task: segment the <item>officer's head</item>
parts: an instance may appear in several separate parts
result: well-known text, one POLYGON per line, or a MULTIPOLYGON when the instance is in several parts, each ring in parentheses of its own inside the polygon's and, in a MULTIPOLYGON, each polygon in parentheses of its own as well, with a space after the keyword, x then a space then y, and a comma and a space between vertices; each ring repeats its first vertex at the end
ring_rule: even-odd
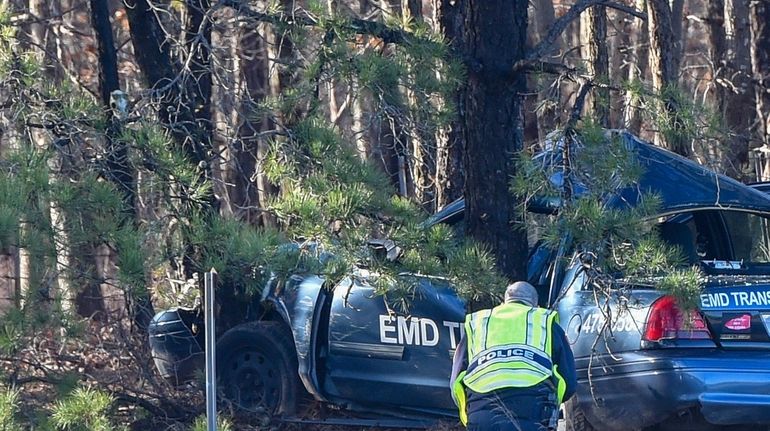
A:
POLYGON ((504 302, 507 303, 515 302, 535 307, 538 303, 538 295, 536 289, 528 282, 519 281, 509 285, 506 289, 504 302))

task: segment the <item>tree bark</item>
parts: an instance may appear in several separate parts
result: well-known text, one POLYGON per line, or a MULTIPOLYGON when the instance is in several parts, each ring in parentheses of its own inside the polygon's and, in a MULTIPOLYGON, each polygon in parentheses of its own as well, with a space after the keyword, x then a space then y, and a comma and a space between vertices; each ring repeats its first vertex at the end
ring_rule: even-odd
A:
POLYGON ((660 98, 660 114, 665 116, 664 133, 656 132, 655 143, 686 157, 690 152, 687 138, 680 117, 680 107, 676 97, 679 70, 679 64, 677 42, 672 21, 672 10, 667 0, 647 0, 648 28, 650 40, 649 61, 654 91, 660 98))
POLYGON ((403 11, 401 13, 408 12, 411 17, 415 19, 422 19, 422 0, 403 0, 402 5, 403 11))
MULTIPOLYGON (((724 153, 725 169, 728 175, 738 178, 742 175, 742 166, 747 163, 751 120, 754 116, 752 110, 747 109, 751 104, 750 100, 746 100, 746 79, 747 75, 736 68, 737 64, 729 58, 732 50, 728 48, 727 29, 734 33, 735 25, 730 22, 738 18, 733 15, 734 9, 728 10, 725 0, 709 0, 707 11, 707 20, 709 31, 710 58, 712 66, 712 79, 714 84, 715 106, 721 118, 724 118, 729 138, 719 150, 724 153)), ((734 6, 731 1, 730 8, 734 6)))
MULTIPOLYGON (((189 93, 187 97, 192 103, 192 113, 196 124, 194 129, 197 133, 197 138, 203 140, 200 144, 205 152, 202 160, 209 160, 210 156, 207 150, 211 148, 213 135, 211 104, 212 90, 212 84, 210 51, 212 30, 211 20, 206 15, 211 7, 209 0, 187 0, 188 20, 186 31, 186 39, 185 43, 188 54, 191 58, 190 69, 192 81, 187 83, 185 90, 189 93)), ((210 204, 215 207, 216 202, 212 200, 210 204)))
POLYGON ((721 115, 725 115, 726 89, 720 82, 724 75, 726 70, 726 44, 725 21, 725 7, 724 0, 709 0, 707 7, 707 20, 709 31, 709 55, 712 66, 712 78, 714 82, 716 105, 718 111, 721 115))
POLYGON ((689 21, 684 19, 684 12, 685 0, 669 0, 671 11, 671 25, 673 33, 674 47, 675 58, 677 62, 677 71, 685 50, 685 37, 688 31, 689 21))
POLYGON ((117 54, 115 49, 112 29, 110 21, 110 14, 107 0, 90 0, 91 16, 92 25, 96 36, 97 51, 100 65, 99 70, 99 83, 101 99, 103 106, 109 108, 110 104, 110 94, 114 91, 120 89, 117 65, 117 54))
MULTIPOLYGON (((561 99, 561 86, 550 77, 542 76, 529 77, 538 81, 537 87, 539 91, 536 110, 538 137, 538 142, 545 142, 547 135, 559 126, 561 99)), ((529 31, 533 36, 532 46, 537 46, 546 36, 556 20, 554 5, 551 0, 538 0, 533 3, 535 31, 529 31)), ((561 34, 553 43, 551 51, 556 54, 554 61, 560 62, 564 44, 564 38, 561 34)))
MULTIPOLYGON (((252 115, 245 115, 244 123, 239 132, 240 144, 234 148, 233 161, 236 165, 233 171, 234 177, 229 181, 236 185, 233 190, 238 193, 232 196, 233 203, 244 208, 253 208, 249 210, 244 209, 244 216, 256 224, 271 225, 273 221, 260 209, 266 205, 269 197, 276 191, 266 178, 261 168, 269 143, 259 136, 260 132, 268 130, 273 127, 272 121, 265 115, 257 119, 252 115)), ((268 42, 264 31, 270 31, 258 23, 249 23, 243 28, 239 49, 243 70, 247 101, 242 108, 247 112, 267 97, 270 91, 270 69, 268 52, 266 46, 268 42)))
MULTIPOLYGON (((22 284, 21 297, 29 303, 23 306, 46 304, 53 298, 61 298, 61 308, 66 312, 72 311, 75 293, 68 277, 67 273, 73 264, 71 245, 66 227, 67 219, 62 209, 53 200, 42 204, 48 206, 47 215, 50 219, 53 235, 58 236, 54 240, 55 255, 52 262, 43 255, 35 255, 22 248, 20 255, 22 272, 19 277, 27 282, 22 284), (54 276, 44 276, 50 272, 54 276)), ((40 63, 46 65, 44 74, 52 81, 56 83, 56 58, 51 58, 46 52, 48 43, 46 23, 50 16, 49 2, 37 0, 30 0, 29 5, 31 14, 39 20, 31 25, 30 40, 33 52, 40 63)), ((48 159, 49 179, 50 184, 66 178, 66 163, 63 151, 59 151, 48 159)), ((32 128, 29 133, 33 144, 39 150, 55 147, 51 145, 51 136, 43 130, 32 128)))
POLYGON ((466 5, 464 37, 464 52, 471 60, 464 97, 465 103, 464 117, 466 138, 465 167, 466 228, 469 234, 492 249, 501 272, 513 279, 524 279, 527 250, 526 234, 513 228, 517 221, 516 200, 508 190, 508 180, 514 172, 514 154, 523 147, 522 95, 526 86, 525 75, 520 72, 511 74, 514 64, 525 57, 526 34, 528 17, 526 0, 469 0, 466 5))
POLYGON ((175 76, 175 71, 171 59, 170 48, 172 44, 164 43, 166 36, 158 23, 157 19, 146 0, 126 0, 126 15, 128 19, 131 37, 137 62, 143 74, 147 85, 151 88, 170 84, 175 76))
POLYGON ((724 82, 725 94, 724 113, 730 136, 728 160, 728 173, 738 178, 744 171, 743 166, 747 166, 749 159, 749 149, 752 143, 752 127, 756 121, 756 113, 754 107, 754 92, 752 87, 751 78, 749 8, 745 0, 724 0, 724 27, 726 43, 725 64, 725 71, 720 77, 724 82))
MULTIPOLYGON (((436 164, 435 168, 436 188, 436 209, 441 208, 461 197, 462 197, 465 183, 463 157, 465 150, 465 142, 462 117, 463 105, 462 94, 465 90, 460 88, 454 102, 458 110, 458 117, 449 124, 436 132, 436 164)), ((462 48, 464 28, 464 12, 467 0, 433 0, 434 20, 440 32, 445 36, 452 48, 459 52, 462 48)))
MULTIPOLYGON (((360 87, 360 83, 355 73, 351 78, 350 88, 351 106, 351 126, 356 150, 359 157, 362 161, 368 160, 372 160, 371 129, 365 119, 365 106, 370 104, 368 97, 360 87)), ((369 12, 370 3, 366 0, 358 0, 356 11, 359 16, 366 16, 369 12)))
MULTIPOLYGON (((434 137, 422 132, 420 125, 423 119, 419 115, 419 109, 414 109, 426 102, 425 97, 416 93, 410 86, 404 85, 402 91, 405 103, 403 109, 412 111, 414 114, 402 117, 406 120, 400 127, 403 132, 400 138, 404 140, 405 151, 403 156, 408 170, 408 196, 412 197, 427 213, 432 213, 437 210, 435 189, 436 185, 434 177, 437 147, 433 141, 434 137)), ((422 0, 402 0, 401 5, 401 16, 410 16, 413 21, 422 21, 422 0)), ((407 80, 411 79, 416 72, 411 66, 407 66, 407 80)))
MULTIPOLYGON (((210 146, 210 116, 208 125, 205 124, 205 116, 211 114, 205 111, 210 99, 210 81, 204 81, 200 93, 196 92, 197 82, 179 82, 177 66, 172 60, 169 43, 165 43, 166 36, 147 0, 127 0, 125 8, 136 59, 148 86, 160 92, 157 96, 160 101, 158 113, 162 123, 170 129, 177 145, 186 153, 192 162, 210 168, 208 161, 210 146), (203 108, 203 112, 196 114, 193 107, 203 108), (184 84, 189 84, 188 89, 184 88, 184 84)), ((208 60, 207 47, 203 47, 193 55, 192 61, 197 65, 191 65, 192 71, 199 70, 208 60)), ((204 38, 211 33, 207 22, 202 34, 204 38)), ((192 17, 186 29, 193 28, 196 17, 192 17)), ((200 13, 197 19, 203 19, 200 13)), ((199 25, 194 31, 198 33, 199 25)), ((210 172, 204 174, 210 176, 210 172)))
MULTIPOLYGON (((604 6, 594 6, 587 10, 583 21, 584 27, 584 43, 587 48, 588 72, 596 83, 609 84, 609 54, 607 46, 607 12, 604 6)), ((592 116, 602 127, 609 127, 610 105, 610 93, 608 88, 600 88, 594 87, 590 102, 592 116)))
POLYGON ((6 315, 7 311, 18 306, 17 295, 16 255, 9 249, 7 250, 0 250, 0 315, 6 315))
POLYGON ((103 108, 110 123, 106 136, 108 178, 113 182, 123 197, 125 212, 129 222, 133 223, 136 217, 135 204, 135 180, 136 176, 128 161, 128 150, 125 144, 117 138, 120 126, 119 121, 111 112, 111 94, 115 91, 120 90, 117 57, 110 18, 108 0, 90 0, 91 16, 92 25, 95 32, 99 65, 99 91, 103 108))
POLYGON ((750 5, 751 49, 752 73, 755 86, 757 125, 757 133, 764 145, 770 145, 770 4, 763 0, 751 0, 750 5))
MULTIPOLYGON (((640 82, 644 81, 647 71, 649 51, 648 52, 649 41, 648 34, 643 21, 634 18, 630 24, 630 32, 629 39, 630 45, 628 50, 629 54, 627 59, 628 69, 628 81, 635 85, 640 82)), ((624 121, 625 127, 637 134, 641 134, 642 117, 637 105, 639 94, 632 90, 625 92, 624 121)), ((635 0, 635 7, 639 10, 646 10, 646 0, 635 0)))
MULTIPOLYGON (((107 114, 108 127, 105 136, 105 144, 107 152, 107 176, 123 196, 124 216, 123 224, 136 224, 136 172, 130 164, 127 145, 118 138, 120 132, 123 113, 118 112, 121 107, 113 105, 112 94, 120 89, 117 56, 110 17, 108 0, 90 0, 92 26, 95 32, 99 64, 99 92, 104 110, 107 114)), ((145 333, 155 311, 147 291, 138 293, 128 292, 126 296, 128 300, 128 310, 120 311, 120 300, 119 291, 110 284, 104 283, 101 290, 105 309, 113 314, 127 312, 137 329, 145 333)), ((102 280, 114 278, 115 274, 106 272, 113 267, 110 261, 110 248, 100 244, 93 253, 97 271, 103 271, 97 276, 102 280)))

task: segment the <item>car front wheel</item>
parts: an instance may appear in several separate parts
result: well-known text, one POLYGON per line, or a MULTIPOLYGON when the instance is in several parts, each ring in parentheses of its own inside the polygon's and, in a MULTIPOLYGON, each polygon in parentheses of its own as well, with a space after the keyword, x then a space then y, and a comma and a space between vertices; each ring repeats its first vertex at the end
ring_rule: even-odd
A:
POLYGON ((281 415, 292 415, 295 411, 299 391, 298 366, 291 334, 284 326, 277 322, 254 322, 237 326, 227 331, 217 343, 216 351, 218 391, 224 402, 230 404, 237 410, 249 413, 264 414, 268 416, 281 415))

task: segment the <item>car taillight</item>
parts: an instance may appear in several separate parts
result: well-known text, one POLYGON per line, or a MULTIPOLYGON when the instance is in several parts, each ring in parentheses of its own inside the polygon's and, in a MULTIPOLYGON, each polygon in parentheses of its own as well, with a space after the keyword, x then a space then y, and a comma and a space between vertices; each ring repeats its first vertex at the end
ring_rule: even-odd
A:
POLYGON ((651 307, 644 334, 643 339, 647 341, 659 341, 669 339, 711 339, 711 335, 706 323, 700 313, 694 310, 686 314, 682 312, 677 305, 674 297, 670 296, 663 296, 654 302, 651 307))

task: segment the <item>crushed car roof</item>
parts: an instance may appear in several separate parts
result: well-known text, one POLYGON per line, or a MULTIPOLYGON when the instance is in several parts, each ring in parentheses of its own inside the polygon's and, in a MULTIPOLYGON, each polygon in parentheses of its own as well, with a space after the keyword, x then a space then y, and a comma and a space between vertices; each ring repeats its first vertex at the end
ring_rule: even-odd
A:
POLYGON ((770 199, 766 195, 733 179, 709 169, 693 161, 666 150, 643 141, 630 133, 625 131, 620 134, 632 150, 637 154, 637 159, 645 170, 638 185, 626 188, 610 200, 610 206, 621 206, 625 203, 636 204, 644 193, 656 193, 661 199, 661 209, 666 212, 713 207, 736 208, 760 211, 770 211, 770 199))
MULTIPOLYGON (((624 140, 629 149, 633 151, 644 171, 638 183, 623 189, 608 199, 608 206, 616 208, 636 205, 645 194, 654 193, 661 199, 661 213, 671 213, 695 209, 712 208, 737 209, 764 212, 770 212, 770 197, 755 189, 672 152, 646 142, 626 131, 618 131, 619 136, 624 140)), ((460 199, 448 205, 428 219, 425 224, 429 226, 439 221, 458 216, 464 210, 464 199, 460 199)), ((556 183, 559 179, 551 179, 556 183)))

